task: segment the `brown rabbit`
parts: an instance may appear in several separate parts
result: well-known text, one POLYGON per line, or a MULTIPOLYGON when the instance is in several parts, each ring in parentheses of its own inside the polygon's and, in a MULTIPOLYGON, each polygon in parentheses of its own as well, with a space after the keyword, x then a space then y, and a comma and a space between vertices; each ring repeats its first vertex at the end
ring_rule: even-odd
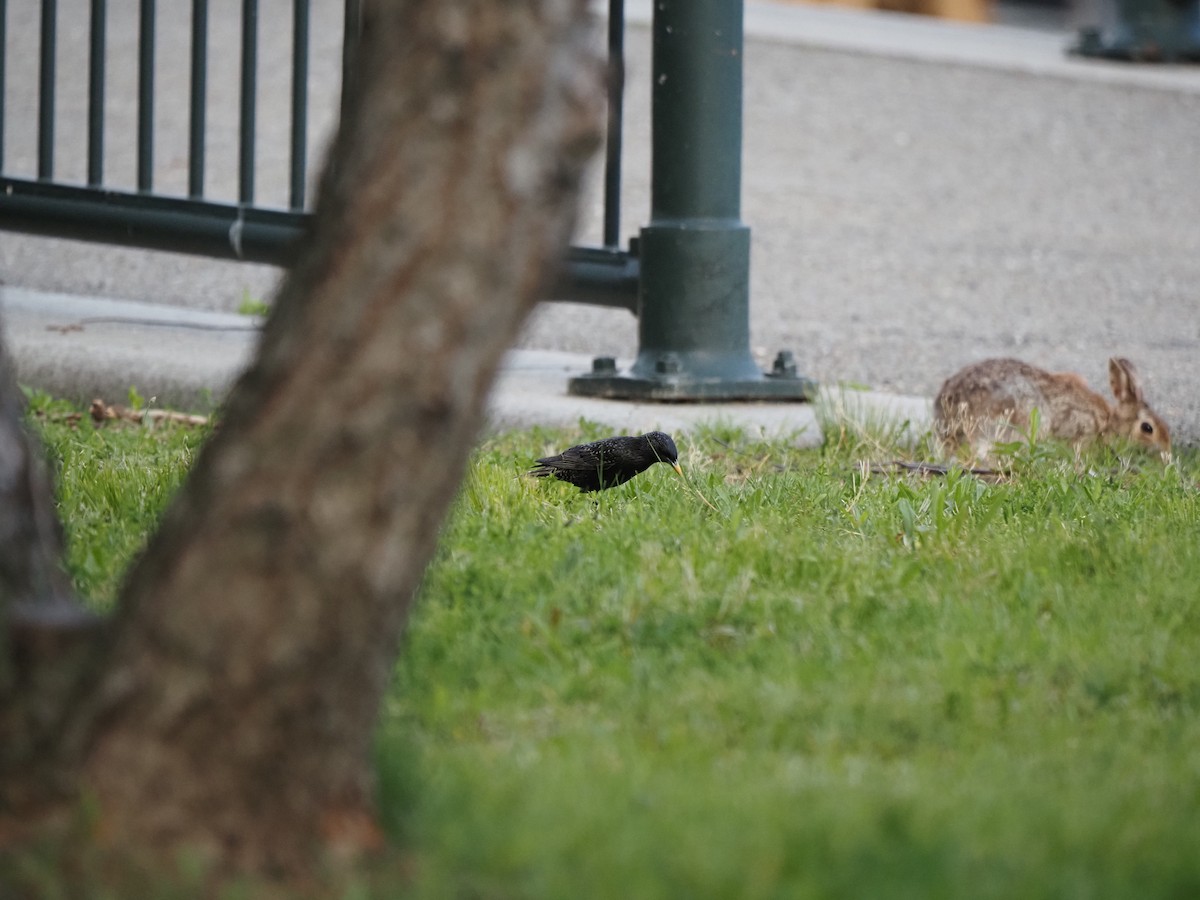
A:
POLYGON ((992 442, 1019 440, 1029 426, 1032 409, 1038 408, 1042 433, 1080 446, 1095 439, 1123 438, 1158 450, 1165 461, 1171 456, 1168 425, 1146 404, 1136 370, 1128 360, 1114 357, 1109 360, 1110 384, 1116 400, 1115 406, 1089 388, 1081 376, 1071 373, 1052 373, 1012 358, 989 359, 967 366, 945 381, 934 402, 935 431, 948 452, 968 441, 979 459, 987 456, 992 442))

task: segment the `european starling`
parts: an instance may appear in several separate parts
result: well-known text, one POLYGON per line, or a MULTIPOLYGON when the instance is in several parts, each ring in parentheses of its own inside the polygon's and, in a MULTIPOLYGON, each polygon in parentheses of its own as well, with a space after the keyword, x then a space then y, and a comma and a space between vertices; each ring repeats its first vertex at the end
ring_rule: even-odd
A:
POLYGON ((670 436, 659 430, 638 436, 619 436, 572 447, 557 455, 539 459, 530 474, 539 477, 554 476, 577 487, 583 492, 594 492, 625 483, 657 462, 667 462, 682 476, 676 445, 670 436))

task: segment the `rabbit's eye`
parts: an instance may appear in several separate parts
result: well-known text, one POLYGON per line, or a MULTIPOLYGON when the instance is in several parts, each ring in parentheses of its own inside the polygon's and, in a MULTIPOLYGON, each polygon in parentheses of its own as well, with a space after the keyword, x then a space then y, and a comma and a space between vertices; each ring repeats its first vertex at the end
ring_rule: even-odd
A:
POLYGON ((1142 432, 1146 434, 1153 434, 1154 430, 1153 425, 1147 421, 1143 421, 1140 426, 1142 432))

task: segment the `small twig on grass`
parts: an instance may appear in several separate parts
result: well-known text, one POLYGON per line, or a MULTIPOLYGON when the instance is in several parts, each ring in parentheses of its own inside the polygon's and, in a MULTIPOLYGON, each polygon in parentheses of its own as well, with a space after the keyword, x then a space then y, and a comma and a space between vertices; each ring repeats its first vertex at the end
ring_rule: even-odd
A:
POLYGON ((964 473, 984 478, 1000 479, 1008 476, 1010 472, 988 468, 962 468, 951 465, 927 462, 912 462, 901 460, 897 460, 881 463, 875 463, 865 460, 858 462, 858 468, 862 474, 887 474, 898 471, 912 472, 917 474, 929 476, 933 475, 944 476, 953 468, 957 468, 964 473))
POLYGON ((150 409, 136 410, 114 404, 108 404, 98 398, 92 401, 89 412, 93 421, 100 424, 108 420, 123 420, 141 424, 167 421, 194 426, 206 425, 210 421, 208 416, 189 414, 163 409, 150 409))

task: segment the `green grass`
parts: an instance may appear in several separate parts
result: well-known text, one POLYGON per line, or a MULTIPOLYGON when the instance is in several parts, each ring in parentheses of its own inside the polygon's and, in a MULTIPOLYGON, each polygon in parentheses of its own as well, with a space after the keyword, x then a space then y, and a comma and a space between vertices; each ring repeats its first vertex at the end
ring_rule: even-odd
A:
MULTIPOLYGON (((186 475, 208 429, 161 422, 153 428, 134 423, 108 422, 99 427, 71 405, 35 392, 29 394, 29 422, 42 440, 54 475, 67 546, 67 564, 79 592, 98 608, 109 608, 116 596, 124 570, 142 546, 166 504, 186 475)), ((131 408, 141 406, 140 397, 131 389, 131 408)))
POLYGON ((253 317, 264 317, 269 314, 271 306, 268 302, 252 297, 248 290, 244 290, 242 299, 237 309, 237 313, 241 315, 253 317))
MULTIPOLYGON (((894 431, 868 435, 837 427, 827 448, 805 452, 722 428, 679 440, 689 484, 663 466, 593 499, 564 485, 521 477, 532 458, 598 431, 531 431, 490 438, 478 451, 419 597, 383 715, 378 745, 382 813, 405 852, 405 896, 481 898, 582 897, 1182 898, 1200 896, 1200 520, 1197 454, 1183 452, 1172 467, 1106 453, 1080 460, 1045 446, 1014 448, 1015 477, 993 484, 954 472, 944 478, 862 475, 855 462, 921 453, 887 446, 894 431)), ((152 441, 135 428, 122 435, 51 425, 45 435, 62 467, 72 570, 84 590, 112 593, 115 577, 87 560, 130 554, 194 452, 195 432, 165 430, 152 441)))

